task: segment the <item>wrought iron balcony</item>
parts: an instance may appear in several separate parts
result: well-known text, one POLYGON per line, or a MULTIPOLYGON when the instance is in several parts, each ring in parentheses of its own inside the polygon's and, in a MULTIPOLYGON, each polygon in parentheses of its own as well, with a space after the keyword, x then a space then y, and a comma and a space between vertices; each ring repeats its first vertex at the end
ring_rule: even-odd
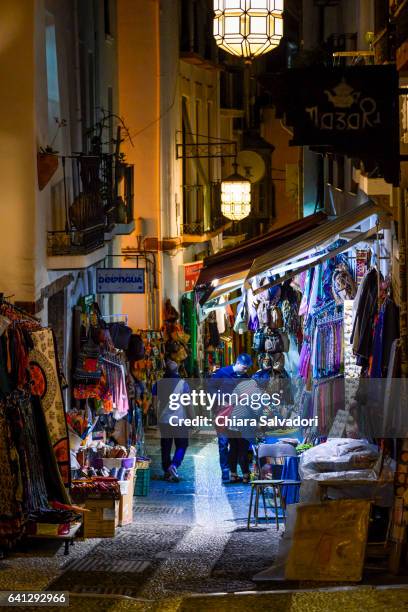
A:
POLYGON ((182 224, 181 229, 181 234, 195 235, 200 236, 207 232, 213 232, 220 228, 224 226, 228 221, 225 217, 221 216, 221 217, 212 218, 209 227, 205 228, 204 222, 202 221, 197 222, 193 223, 188 223, 182 224))
POLYGON ((52 188, 52 228, 48 233, 48 254, 54 256, 88 254, 104 245, 105 233, 117 224, 127 224, 133 220, 133 166, 117 160, 115 156, 110 154, 92 155, 78 155, 62 157, 63 178, 61 182, 52 188))
POLYGON ((215 231, 227 223, 229 221, 221 214, 220 199, 220 182, 213 182, 206 186, 202 185, 183 185, 183 218, 184 222, 181 226, 181 234, 201 236, 206 233, 215 231))

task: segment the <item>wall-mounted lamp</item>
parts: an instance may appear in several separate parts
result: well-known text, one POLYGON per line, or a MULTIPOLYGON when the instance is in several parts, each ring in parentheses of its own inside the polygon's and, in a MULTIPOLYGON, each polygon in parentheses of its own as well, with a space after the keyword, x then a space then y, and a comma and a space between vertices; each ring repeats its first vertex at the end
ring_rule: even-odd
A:
POLYGON ((251 183, 249 178, 244 177, 237 172, 238 163, 234 162, 234 173, 221 181, 221 211, 224 216, 233 221, 239 221, 247 217, 251 211, 251 183))

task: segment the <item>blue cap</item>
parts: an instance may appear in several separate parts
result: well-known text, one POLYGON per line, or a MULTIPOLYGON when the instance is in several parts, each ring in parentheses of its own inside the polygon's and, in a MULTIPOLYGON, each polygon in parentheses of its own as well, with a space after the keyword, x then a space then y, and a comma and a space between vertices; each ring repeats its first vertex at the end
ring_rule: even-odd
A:
POLYGON ((249 368, 252 366, 252 359, 250 355, 246 353, 243 353, 237 356, 236 362, 249 368))

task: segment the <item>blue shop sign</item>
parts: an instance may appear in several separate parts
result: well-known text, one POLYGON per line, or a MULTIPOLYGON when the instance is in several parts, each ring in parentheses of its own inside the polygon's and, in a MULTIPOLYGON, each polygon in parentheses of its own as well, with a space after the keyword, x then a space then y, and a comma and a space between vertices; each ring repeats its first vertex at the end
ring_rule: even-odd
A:
POLYGON ((98 294, 145 294, 145 268, 100 268, 96 270, 96 290, 98 294))

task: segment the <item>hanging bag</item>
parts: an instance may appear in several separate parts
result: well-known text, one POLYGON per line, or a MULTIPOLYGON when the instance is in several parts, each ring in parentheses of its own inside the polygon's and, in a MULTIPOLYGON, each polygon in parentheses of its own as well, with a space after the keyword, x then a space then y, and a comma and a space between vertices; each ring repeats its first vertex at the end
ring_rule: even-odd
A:
POLYGON ((242 302, 241 302, 237 312, 235 323, 233 329, 237 334, 242 334, 248 331, 247 318, 248 320, 247 314, 246 299, 245 296, 242 302))
POLYGON ((261 328, 256 331, 253 337, 253 345, 252 347, 253 351, 259 353, 259 352, 263 352, 265 347, 265 334, 263 329, 261 328))
POLYGON ((142 336, 138 334, 132 334, 130 338, 127 350, 127 356, 130 361, 138 361, 144 358, 145 354, 145 348, 142 336))
POLYGON ((132 333, 132 329, 126 325, 122 322, 117 322, 109 324, 109 329, 111 338, 115 348, 122 350, 127 350, 130 340, 132 333))
POLYGON ((272 306, 269 310, 269 327, 272 329, 279 329, 283 327, 283 318, 281 309, 277 306, 272 306))
POLYGON ((272 354, 288 352, 289 350, 289 336, 284 332, 280 332, 276 331, 269 334, 265 337, 265 352, 272 354))

